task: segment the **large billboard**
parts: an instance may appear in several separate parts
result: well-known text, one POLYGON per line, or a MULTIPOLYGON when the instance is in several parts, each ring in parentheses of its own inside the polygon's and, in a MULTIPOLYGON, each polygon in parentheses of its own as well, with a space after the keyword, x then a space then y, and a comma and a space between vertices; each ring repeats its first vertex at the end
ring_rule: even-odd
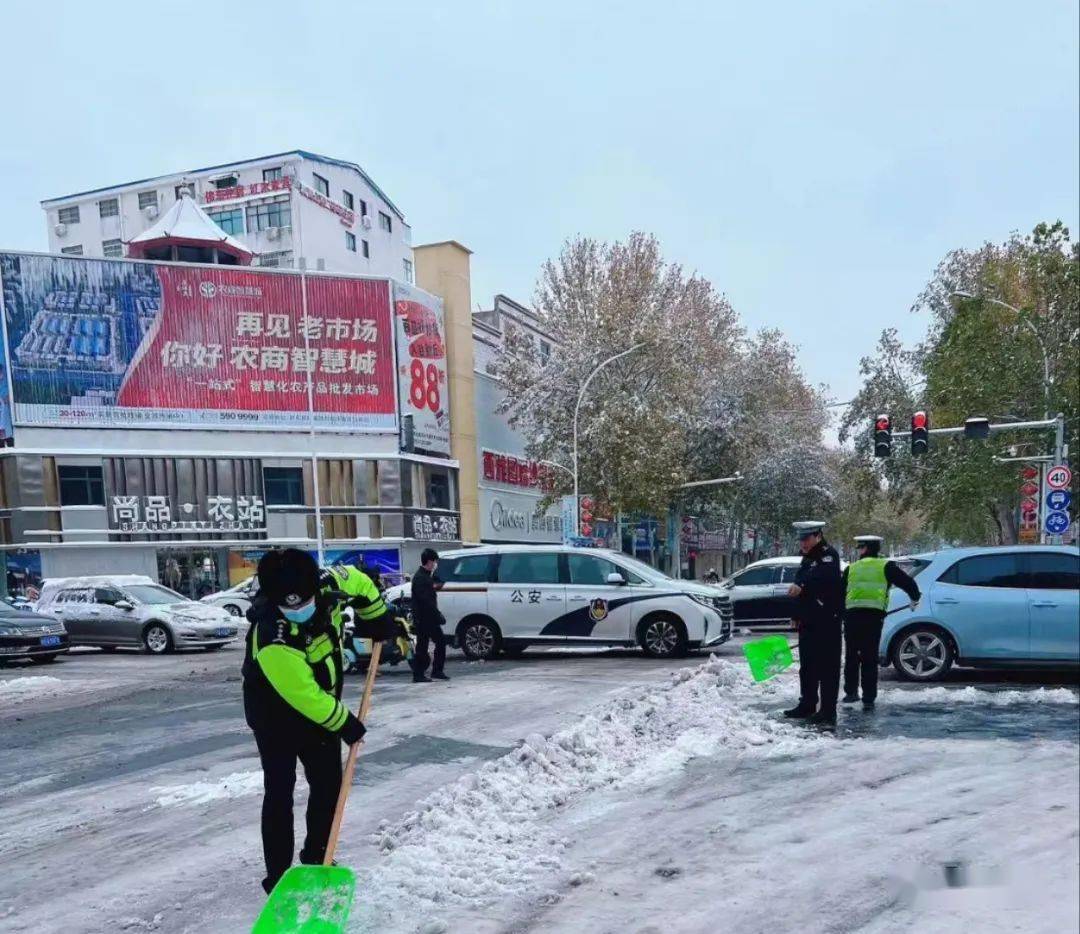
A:
POLYGON ((398 389, 402 415, 411 415, 413 422, 413 443, 416 450, 438 455, 450 455, 450 404, 448 383, 445 320, 442 300, 423 291, 396 281, 392 283, 397 352, 398 389))
POLYGON ((0 267, 14 424, 67 427, 218 428, 274 429, 315 427, 327 431, 394 431, 397 424, 389 281, 385 280, 273 273, 245 268, 182 264, 163 264, 0 253, 0 267))

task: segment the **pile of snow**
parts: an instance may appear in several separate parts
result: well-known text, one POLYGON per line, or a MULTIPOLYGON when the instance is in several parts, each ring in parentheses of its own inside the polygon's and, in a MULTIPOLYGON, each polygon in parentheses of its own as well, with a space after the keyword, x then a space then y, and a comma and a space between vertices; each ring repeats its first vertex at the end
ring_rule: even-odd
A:
POLYGON ((809 751, 829 740, 766 716, 740 702, 747 693, 761 694, 753 688, 744 669, 714 656, 700 667, 680 670, 664 685, 625 693, 569 728, 551 736, 531 735, 513 752, 437 791, 419 803, 419 809, 392 825, 384 824, 375 841, 385 856, 362 888, 380 890, 374 901, 387 906, 420 900, 436 904, 482 905, 535 890, 540 879, 560 867, 560 855, 569 843, 547 829, 551 815, 602 789, 656 787, 683 769, 690 759, 722 752, 734 756, 774 757, 809 751))
POLYGON ((218 781, 200 781, 184 785, 151 787, 150 793, 157 796, 155 802, 158 807, 166 807, 184 805, 198 805, 226 799, 244 797, 261 793, 263 789, 263 772, 257 771, 231 773, 218 781))
POLYGON ((880 703, 892 706, 979 704, 989 706, 1008 706, 1020 704, 1045 704, 1080 705, 1080 694, 1066 688, 1041 688, 1026 690, 986 690, 973 687, 951 688, 938 686, 913 689, 891 689, 881 692, 880 703))
POLYGON ((12 701, 21 701, 31 698, 37 698, 59 694, 65 683, 59 678, 48 676, 25 676, 0 681, 0 703, 12 701))

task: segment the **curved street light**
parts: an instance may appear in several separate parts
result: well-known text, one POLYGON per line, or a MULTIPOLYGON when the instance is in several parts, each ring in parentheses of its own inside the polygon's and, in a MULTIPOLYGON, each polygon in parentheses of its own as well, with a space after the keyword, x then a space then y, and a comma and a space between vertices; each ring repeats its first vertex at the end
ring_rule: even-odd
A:
POLYGON ((573 418, 573 467, 574 491, 574 537, 578 537, 580 533, 579 486, 578 429, 579 412, 586 391, 593 380, 601 371, 610 364, 644 347, 646 343, 638 343, 630 348, 606 359, 596 366, 586 379, 580 388, 573 418))
POLYGON ((976 295, 966 291, 959 290, 951 292, 952 296, 992 303, 1014 312, 1033 335, 1040 349, 1043 359, 1044 378, 1043 383, 1044 405, 1044 418, 1049 418, 1050 404, 1050 376, 1049 355, 1045 344, 1037 329, 1026 312, 1004 301, 991 297, 976 295))

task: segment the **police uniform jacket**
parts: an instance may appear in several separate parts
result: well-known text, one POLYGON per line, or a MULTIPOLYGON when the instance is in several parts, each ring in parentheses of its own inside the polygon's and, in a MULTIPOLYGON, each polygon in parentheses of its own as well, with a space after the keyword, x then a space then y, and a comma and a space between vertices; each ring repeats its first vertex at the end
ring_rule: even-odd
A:
POLYGON ((344 623, 340 609, 346 601, 355 608, 354 635, 365 638, 388 638, 392 633, 392 622, 378 593, 369 579, 355 568, 336 568, 322 572, 314 617, 303 623, 292 623, 285 619, 276 606, 259 594, 246 615, 251 625, 247 636, 245 658, 242 669, 245 715, 249 726, 256 731, 270 731, 299 743, 328 741, 336 736, 350 718, 355 719, 342 700, 344 623))
POLYGON ((808 554, 804 555, 794 581, 803 589, 796 601, 795 617, 805 627, 838 625, 844 606, 844 599, 839 554, 822 539, 808 554))

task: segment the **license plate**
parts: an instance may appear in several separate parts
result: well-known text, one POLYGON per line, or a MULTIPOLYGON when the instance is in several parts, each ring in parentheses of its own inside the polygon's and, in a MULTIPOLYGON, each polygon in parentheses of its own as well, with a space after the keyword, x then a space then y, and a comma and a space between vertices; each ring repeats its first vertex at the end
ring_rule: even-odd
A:
POLYGON ((53 636, 47 636, 41 637, 40 642, 41 646, 55 646, 60 644, 61 640, 59 636, 51 635, 53 636))
POLYGON ((232 630, 228 628, 219 628, 215 630, 214 635, 217 637, 226 637, 232 635, 232 630))

